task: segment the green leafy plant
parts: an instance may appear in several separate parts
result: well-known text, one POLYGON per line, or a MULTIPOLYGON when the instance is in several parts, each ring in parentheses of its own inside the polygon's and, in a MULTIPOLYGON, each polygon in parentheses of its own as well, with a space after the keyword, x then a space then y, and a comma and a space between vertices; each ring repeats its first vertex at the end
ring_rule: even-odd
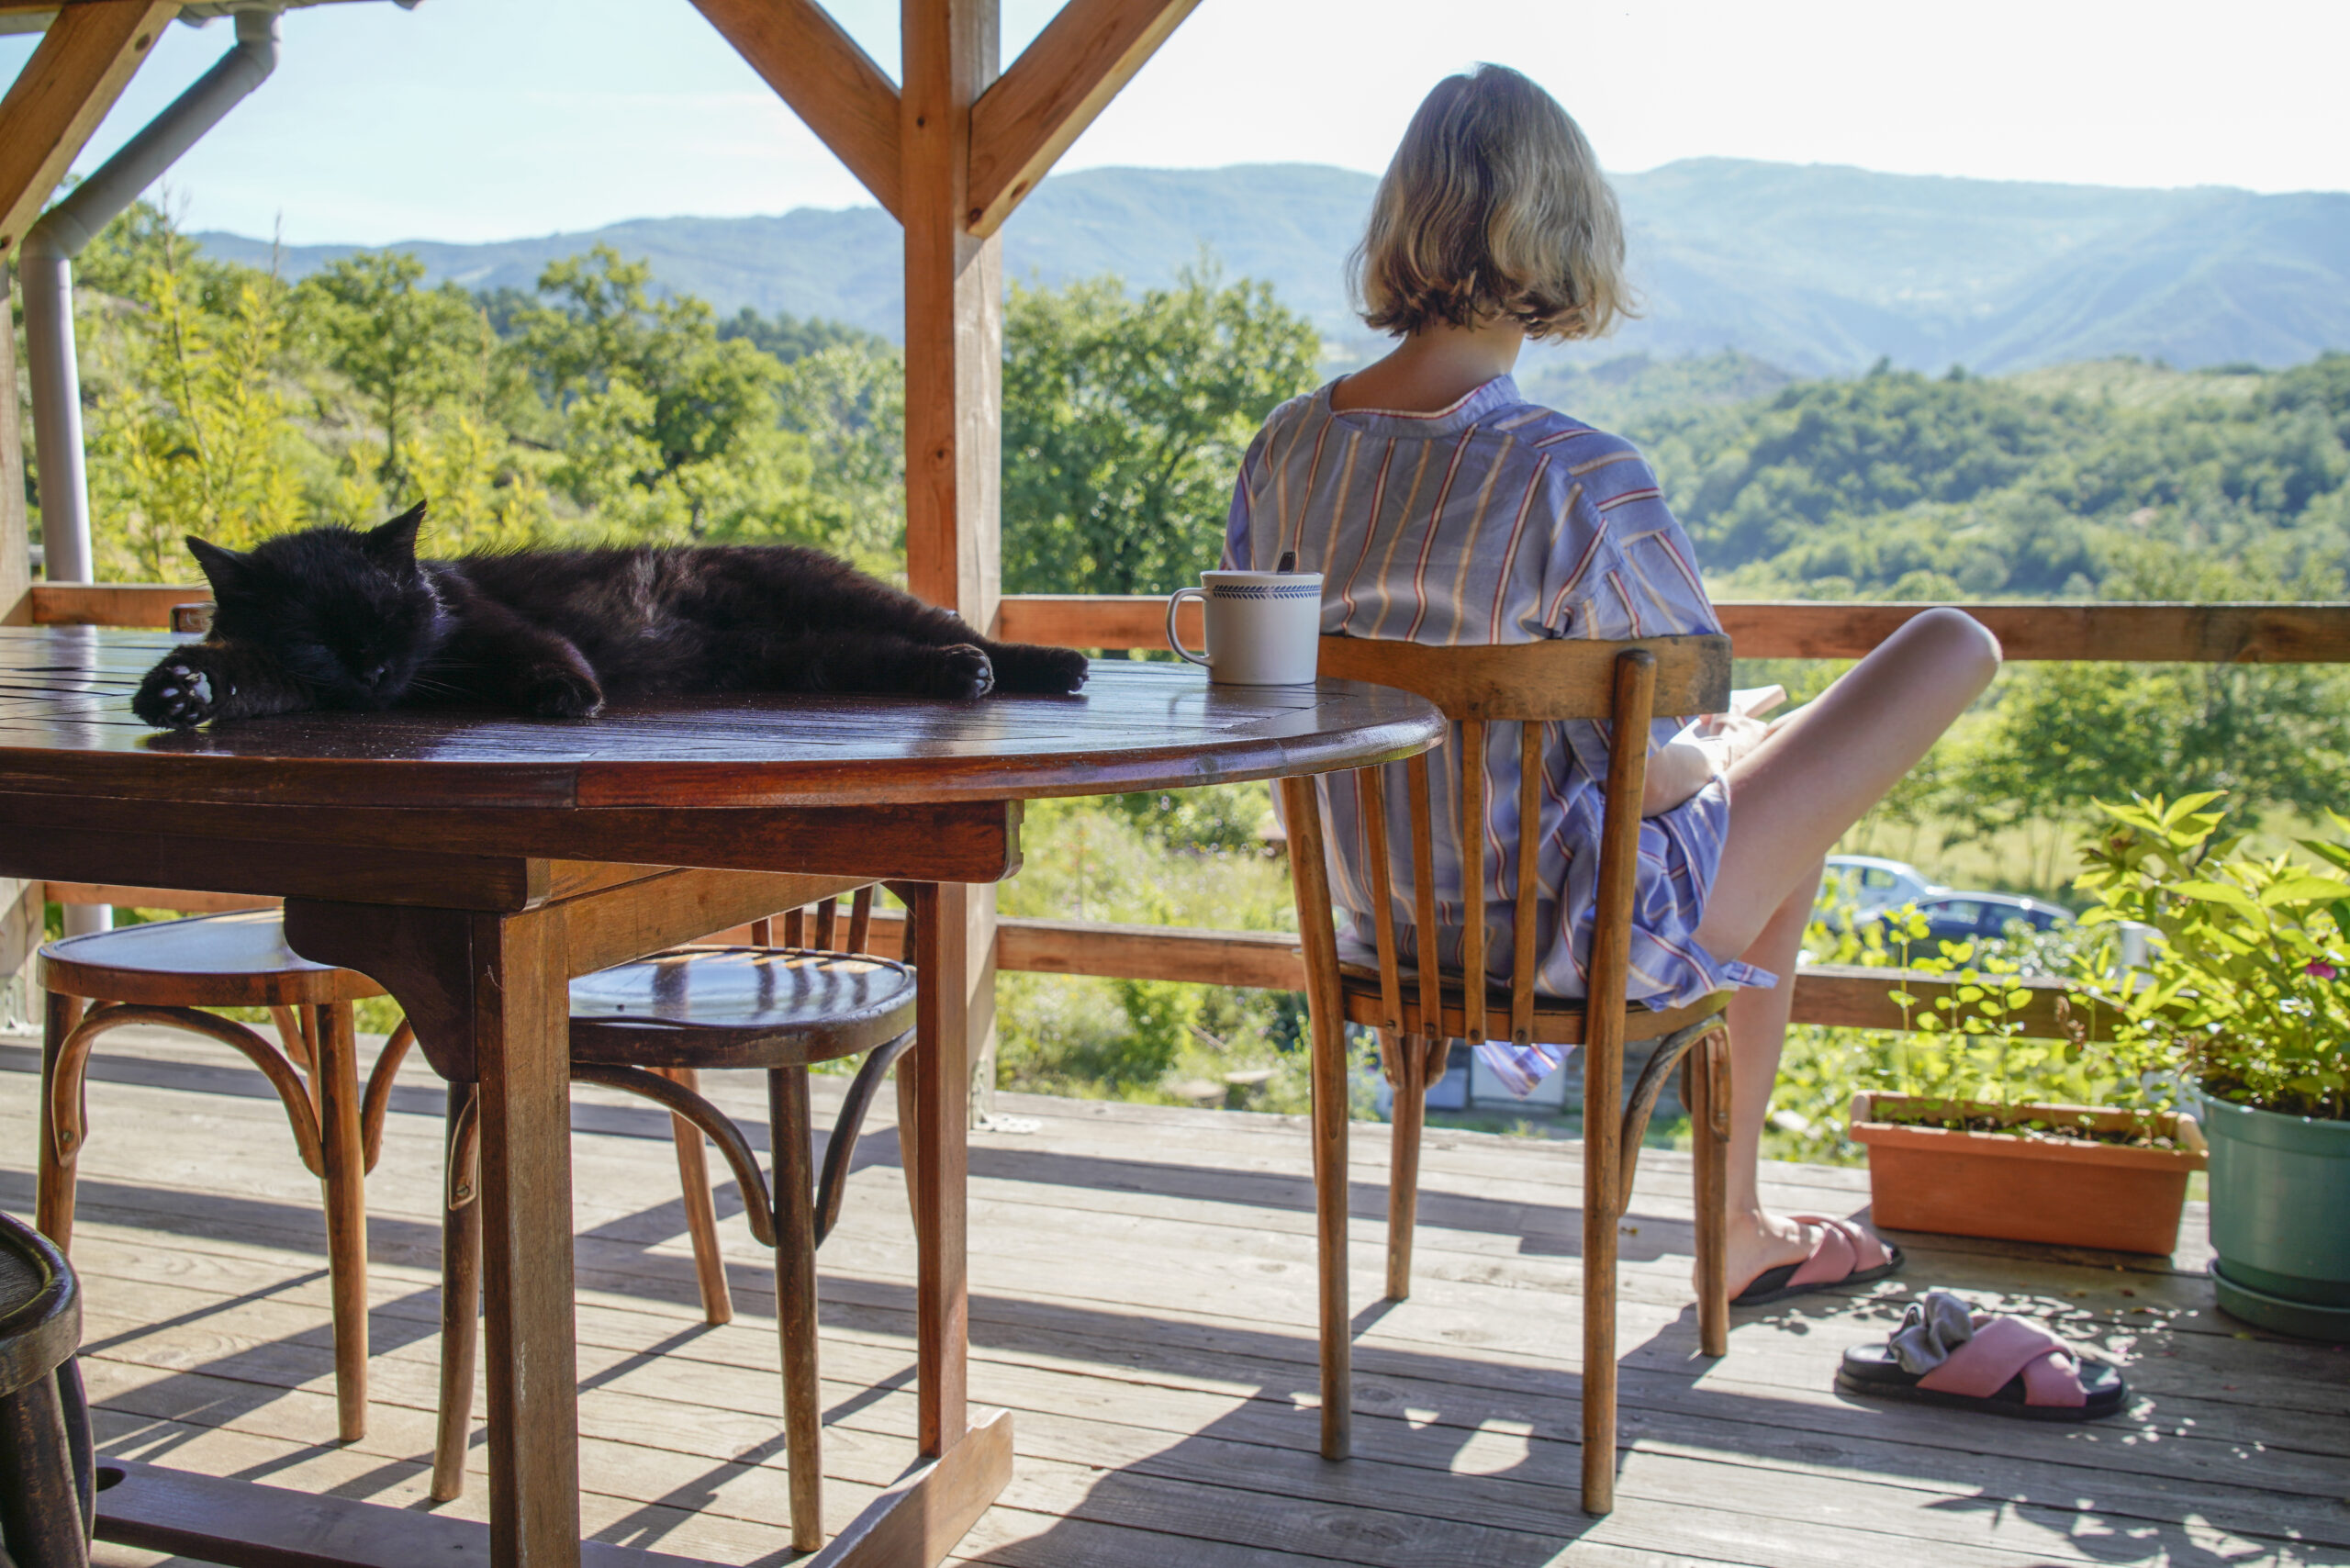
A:
POLYGON ((2108 822, 2084 855, 2087 868, 2075 886, 2098 900, 2081 923, 2104 935, 2081 952, 2076 978, 2082 991, 2118 1014, 2112 1058, 2148 1084, 2165 1082, 2170 1069, 2219 1098, 2281 1114, 2350 1121, 2350 818, 2328 812, 2343 842, 2300 841, 2317 865, 2287 855, 2263 859, 2240 853, 2244 835, 2224 834, 2217 791, 2099 805, 2108 822), (2122 922, 2142 922, 2160 934, 2143 970, 2123 969, 2119 937, 2122 922))

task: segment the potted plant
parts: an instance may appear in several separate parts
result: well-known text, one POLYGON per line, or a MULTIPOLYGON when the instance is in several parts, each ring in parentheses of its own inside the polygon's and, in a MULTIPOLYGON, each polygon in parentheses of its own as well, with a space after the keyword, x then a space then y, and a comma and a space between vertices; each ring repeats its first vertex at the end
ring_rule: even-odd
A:
MULTIPOLYGON (((2204 1142, 2194 1117, 2154 1100, 2133 1063, 2084 1050, 2087 1022, 2064 999, 2057 1002, 2052 1037, 2029 1037, 2024 1018, 2036 989, 2023 983, 2022 963, 1993 944, 1942 942, 1932 956, 1897 948, 1903 967, 1946 981, 1931 998, 1895 990, 1911 1028, 1889 1050, 1890 1086, 1856 1093, 1851 1107, 1850 1137, 1868 1149, 1874 1221, 1888 1227, 2165 1255, 2174 1249, 2190 1173, 2205 1165, 2204 1142)), ((1923 923, 1912 920, 1908 936, 1923 937, 1923 923)))
POLYGON ((2163 1050, 2197 1101, 2210 1148, 2211 1236, 2218 1304, 2235 1316, 2282 1333, 2350 1340, 2350 818, 2332 817, 2344 842, 2300 841, 2315 864, 2288 855, 2266 860, 2241 854, 2242 834, 2222 836, 2217 792, 2102 807, 2109 822, 2087 856, 2089 868, 2076 885, 2098 899, 2083 923, 2117 928, 2122 920, 2144 922, 2161 934, 2143 975, 2115 976, 2110 940, 2081 957, 2080 985, 2117 1014, 2119 1048, 2151 1046, 2163 1050))

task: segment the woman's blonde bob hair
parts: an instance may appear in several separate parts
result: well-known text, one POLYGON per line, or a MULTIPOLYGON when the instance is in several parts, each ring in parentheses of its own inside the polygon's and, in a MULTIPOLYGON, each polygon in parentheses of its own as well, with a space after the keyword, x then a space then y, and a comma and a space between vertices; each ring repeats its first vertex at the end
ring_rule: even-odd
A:
POLYGON ((1440 323, 1467 327, 1506 316, 1537 341, 1597 338, 1634 308, 1624 274, 1625 245, 1618 206, 1581 129, 1550 95, 1514 69, 1484 63, 1438 83, 1418 107, 1377 191, 1365 237, 1350 259, 1350 283, 1368 325, 1401 336, 1440 323))

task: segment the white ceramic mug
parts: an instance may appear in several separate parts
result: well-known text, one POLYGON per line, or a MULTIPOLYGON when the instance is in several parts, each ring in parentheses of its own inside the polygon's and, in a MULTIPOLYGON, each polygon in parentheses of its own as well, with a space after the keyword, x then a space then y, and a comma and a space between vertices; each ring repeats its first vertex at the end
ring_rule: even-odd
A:
POLYGON ((1203 587, 1180 588, 1168 600, 1166 629, 1169 645, 1181 658, 1208 666, 1213 682, 1241 685, 1303 685, 1316 679, 1321 615, 1322 575, 1315 573, 1251 571, 1209 571, 1202 574, 1203 587), (1204 655, 1184 647, 1176 630, 1177 609, 1187 596, 1203 600, 1206 648, 1204 655))

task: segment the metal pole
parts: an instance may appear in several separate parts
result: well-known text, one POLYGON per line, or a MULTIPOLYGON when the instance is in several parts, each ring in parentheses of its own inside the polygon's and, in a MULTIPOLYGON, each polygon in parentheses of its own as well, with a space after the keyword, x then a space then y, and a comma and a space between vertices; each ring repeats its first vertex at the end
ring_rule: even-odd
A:
POLYGON ((226 55, 28 230, 17 260, 25 304, 27 346, 43 532, 45 578, 50 581, 91 581, 93 562, 72 293, 72 262, 91 240, 271 73, 277 61, 278 17, 274 8, 238 12, 235 20, 237 43, 226 55))

